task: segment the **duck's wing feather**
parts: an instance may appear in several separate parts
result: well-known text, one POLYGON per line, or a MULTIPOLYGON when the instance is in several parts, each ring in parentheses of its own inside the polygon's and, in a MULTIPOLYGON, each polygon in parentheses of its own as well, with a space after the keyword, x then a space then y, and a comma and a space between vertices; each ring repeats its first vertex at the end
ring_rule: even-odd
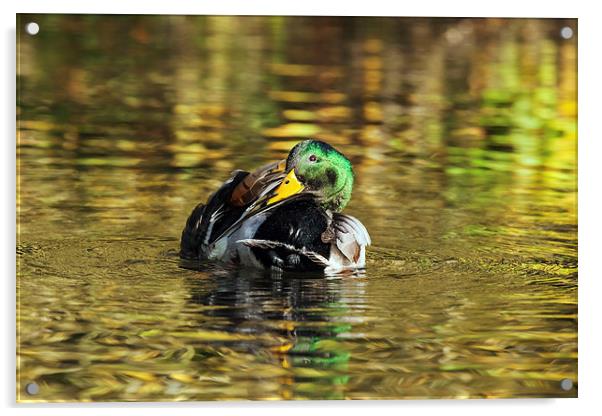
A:
POLYGON ((209 246, 221 237, 236 229, 243 221, 261 210, 269 198, 271 191, 275 189, 283 178, 286 161, 282 160, 265 165, 250 173, 238 170, 233 172, 232 176, 214 193, 209 198, 206 204, 199 204, 190 215, 182 233, 181 244, 181 256, 186 257, 197 257, 210 251, 209 246))
POLYGON ((241 207, 248 205, 256 201, 262 196, 266 190, 271 188, 274 183, 279 183, 285 176, 286 159, 280 161, 271 163, 261 167, 250 173, 233 189, 230 199, 230 205, 241 207))
POLYGON ((371 239, 367 230, 363 224, 355 217, 345 214, 333 213, 333 221, 331 226, 335 232, 334 240, 331 246, 330 262, 332 268, 361 268, 365 267, 365 255, 366 247, 371 244, 371 239))
POLYGON ((315 264, 322 267, 327 267, 329 263, 328 259, 316 252, 308 249, 304 247, 300 248, 293 246, 293 245, 277 241, 256 239, 245 239, 237 241, 237 242, 253 248, 265 250, 270 250, 277 249, 282 250, 289 255, 292 254, 296 254, 306 258, 315 264))
POLYGON ((245 179, 233 192, 234 201, 230 201, 230 205, 234 206, 238 206, 241 202, 248 201, 247 204, 242 206, 242 212, 238 219, 230 224, 227 228, 222 229, 220 233, 215 233, 211 240, 215 242, 224 236, 229 235, 241 225, 244 221, 257 214, 273 209, 291 201, 300 198, 311 197, 311 194, 297 194, 278 202, 267 204, 274 194, 274 192, 286 175, 285 171, 286 161, 282 160, 265 166, 250 174, 245 179))
POLYGON ((202 233, 199 230, 200 225, 205 209, 205 204, 199 203, 193 210, 189 216, 181 235, 180 249, 180 256, 183 258, 196 258, 198 255, 198 248, 200 245, 200 241, 202 237, 202 233))
POLYGON ((234 188, 248 175, 248 172, 240 171, 235 171, 229 179, 214 193, 210 196, 205 204, 199 204, 194 208, 187 221, 181 236, 181 249, 180 256, 189 258, 193 257, 198 257, 206 246, 210 243, 215 232, 237 220, 243 209, 231 206, 228 201, 234 188))

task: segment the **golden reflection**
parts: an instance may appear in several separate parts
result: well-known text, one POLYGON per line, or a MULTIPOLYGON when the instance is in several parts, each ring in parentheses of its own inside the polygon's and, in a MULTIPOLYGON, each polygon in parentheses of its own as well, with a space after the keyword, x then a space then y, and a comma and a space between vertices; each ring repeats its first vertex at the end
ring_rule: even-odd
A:
POLYGON ((19 400, 373 399, 576 396, 576 390, 559 391, 558 380, 577 376, 577 163, 576 38, 566 40, 557 35, 567 21, 548 19, 371 19, 216 16, 122 17, 35 15, 45 30, 35 37, 19 37, 17 128, 18 186, 18 383, 34 380, 42 387, 37 399, 19 392, 19 400), (366 277, 338 281, 266 280, 211 267, 194 272, 178 266, 177 249, 183 222, 194 205, 206 199, 236 169, 250 169, 284 156, 302 138, 324 139, 342 150, 353 162, 356 184, 348 212, 362 220, 373 238, 366 277))

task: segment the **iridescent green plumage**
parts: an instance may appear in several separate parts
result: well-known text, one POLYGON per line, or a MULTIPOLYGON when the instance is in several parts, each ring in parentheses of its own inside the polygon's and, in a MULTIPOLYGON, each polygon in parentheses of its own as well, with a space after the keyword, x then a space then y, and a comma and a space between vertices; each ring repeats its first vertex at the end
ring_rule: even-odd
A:
POLYGON ((350 201, 354 182, 354 175, 351 163, 346 157, 331 146, 323 142, 314 140, 306 140, 296 145, 291 151, 287 161, 287 170, 294 169, 297 177, 307 188, 311 192, 315 193, 323 208, 336 212, 341 212, 350 201))

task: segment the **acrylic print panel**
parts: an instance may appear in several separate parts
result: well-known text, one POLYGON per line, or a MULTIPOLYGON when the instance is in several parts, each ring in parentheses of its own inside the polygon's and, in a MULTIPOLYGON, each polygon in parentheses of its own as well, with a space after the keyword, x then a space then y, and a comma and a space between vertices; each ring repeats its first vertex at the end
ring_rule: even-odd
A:
POLYGON ((577 22, 573 19, 511 19, 74 15, 18 15, 17 119, 18 193, 17 276, 18 303, 17 394, 18 401, 124 401, 577 397, 577 347, 576 74, 577 22), (29 22, 39 25, 34 36, 26 31, 29 22))

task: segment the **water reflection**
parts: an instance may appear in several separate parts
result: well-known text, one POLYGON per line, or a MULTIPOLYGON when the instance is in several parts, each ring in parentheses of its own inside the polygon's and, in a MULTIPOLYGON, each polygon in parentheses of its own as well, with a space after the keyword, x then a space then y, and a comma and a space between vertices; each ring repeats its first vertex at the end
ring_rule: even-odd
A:
POLYGON ((19 386, 34 379, 41 387, 40 400, 161 400, 214 399, 576 396, 557 387, 561 378, 577 379, 576 38, 565 40, 559 34, 563 26, 577 27, 573 19, 429 19, 306 17, 116 16, 19 16, 19 22, 36 20, 42 29, 34 38, 18 32, 18 204, 19 386), (367 225, 373 240, 366 275, 350 279, 273 279, 241 271, 181 268, 175 254, 181 229, 191 207, 214 191, 233 169, 250 169, 284 156, 299 138, 310 135, 341 148, 353 161, 357 183, 348 211, 367 225))
POLYGON ((347 364, 351 355, 338 338, 352 332, 352 322, 362 322, 348 318, 350 310, 341 294, 343 285, 348 296, 361 297, 364 293, 364 282, 345 283, 340 279, 300 278, 277 278, 261 273, 249 271, 230 272, 224 275, 223 271, 213 274, 215 288, 207 292, 206 282, 200 283, 195 279, 190 279, 191 302, 213 307, 203 314, 213 319, 202 326, 203 330, 229 328, 233 333, 258 336, 237 345, 237 349, 258 356, 265 355, 266 346, 272 355, 264 358, 288 371, 281 381, 283 388, 279 391, 282 398, 304 397, 311 398, 344 398, 344 386, 349 378, 347 364), (282 339, 281 345, 266 345, 262 339, 282 339))

